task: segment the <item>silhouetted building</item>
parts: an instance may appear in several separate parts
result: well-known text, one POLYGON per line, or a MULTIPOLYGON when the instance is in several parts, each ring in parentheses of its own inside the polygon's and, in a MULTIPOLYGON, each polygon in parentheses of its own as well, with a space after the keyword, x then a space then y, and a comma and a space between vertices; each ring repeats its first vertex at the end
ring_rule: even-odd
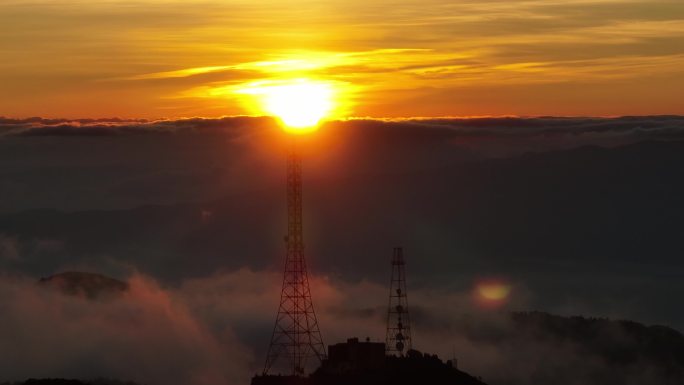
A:
POLYGON ((357 373, 372 370, 382 369, 385 364, 385 344, 381 342, 360 342, 358 338, 349 338, 346 343, 340 343, 328 346, 328 358, 322 362, 321 369, 329 373, 337 373, 341 374, 352 373, 357 373))
POLYGON ((252 378, 251 385, 311 385, 313 384, 312 380, 308 377, 297 376, 293 375, 269 375, 265 374, 263 375, 258 375, 252 378))
POLYGON ((436 355, 424 354, 415 350, 408 350, 404 356, 386 355, 384 343, 380 342, 360 341, 356 338, 352 338, 343 343, 339 343, 328 347, 328 357, 322 361, 322 366, 308 377, 297 376, 262 375, 252 378, 252 385, 485 385, 479 379, 457 369, 451 364, 442 362, 436 355))

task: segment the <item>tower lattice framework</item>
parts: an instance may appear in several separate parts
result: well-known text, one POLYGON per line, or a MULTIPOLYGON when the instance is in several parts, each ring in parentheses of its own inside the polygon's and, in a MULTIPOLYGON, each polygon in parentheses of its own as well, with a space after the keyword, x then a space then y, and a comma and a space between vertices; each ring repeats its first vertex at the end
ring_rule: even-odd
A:
POLYGON ((263 373, 265 375, 277 365, 290 369, 292 375, 303 375, 308 359, 313 358, 320 360, 325 359, 325 348, 313 306, 304 253, 302 222, 302 160, 295 140, 290 145, 287 157, 287 194, 288 232, 285 240, 287 247, 285 266, 279 307, 263 373))
POLYGON ((386 345, 386 350, 387 354, 397 354, 402 357, 405 352, 412 348, 411 331, 411 327, 408 304, 406 287, 405 262, 403 255, 403 248, 397 247, 393 251, 389 301, 387 320, 386 345))

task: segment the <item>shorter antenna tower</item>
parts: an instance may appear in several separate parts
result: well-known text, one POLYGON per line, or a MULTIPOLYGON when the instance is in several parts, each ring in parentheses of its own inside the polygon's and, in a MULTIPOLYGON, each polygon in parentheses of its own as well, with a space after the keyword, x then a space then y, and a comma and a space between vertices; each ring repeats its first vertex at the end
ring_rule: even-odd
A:
POLYGON ((386 344, 386 354, 391 355, 396 354, 402 357, 411 347, 411 329, 406 289, 405 270, 405 261, 403 255, 403 248, 397 247, 393 250, 392 267, 387 323, 386 344))

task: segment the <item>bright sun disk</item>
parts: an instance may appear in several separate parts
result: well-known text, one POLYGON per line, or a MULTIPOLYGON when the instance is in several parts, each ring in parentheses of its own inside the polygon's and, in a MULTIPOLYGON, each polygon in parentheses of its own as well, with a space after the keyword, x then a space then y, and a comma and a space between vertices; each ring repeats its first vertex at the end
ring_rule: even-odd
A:
POLYGON ((313 131, 322 119, 328 115, 333 109, 334 90, 330 84, 306 79, 300 79, 295 81, 270 84, 259 84, 240 91, 257 96, 258 102, 262 111, 270 115, 276 116, 283 124, 288 132, 297 133, 304 133, 313 131))

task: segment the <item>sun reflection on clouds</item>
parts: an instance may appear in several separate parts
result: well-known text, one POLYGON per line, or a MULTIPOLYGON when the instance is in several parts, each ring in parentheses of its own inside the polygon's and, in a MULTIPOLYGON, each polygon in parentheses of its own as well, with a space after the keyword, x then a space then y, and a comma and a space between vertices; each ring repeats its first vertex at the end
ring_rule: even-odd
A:
POLYGON ((219 116, 245 113, 232 91, 239 85, 258 81, 306 78, 353 84, 360 103, 355 103, 354 116, 392 117, 474 115, 567 115, 668 114, 681 110, 677 91, 681 90, 684 55, 680 48, 684 30, 681 1, 617 0, 481 0, 413 0, 398 2, 346 1, 312 2, 308 0, 252 2, 240 0, 206 0, 200 8, 194 2, 175 0, 128 0, 95 2, 83 0, 41 0, 27 8, 24 0, 0 2, 0 22, 8 38, 0 40, 0 49, 12 59, 0 64, 0 100, 4 113, 13 116, 116 116, 139 117, 219 116), (27 30, 26 25, 41 26, 27 30))
POLYGON ((304 128, 316 126, 323 118, 336 119, 348 117, 354 104, 355 95, 362 87, 357 84, 353 84, 342 75, 330 73, 328 69, 359 62, 358 53, 299 52, 275 56, 266 60, 242 63, 228 66, 218 66, 191 68, 139 76, 135 79, 152 79, 192 76, 213 72, 249 70, 249 76, 211 82, 182 91, 169 98, 182 98, 222 100, 227 104, 235 104, 241 106, 243 112, 252 115, 268 115, 277 117, 285 126, 299 128, 300 134, 304 128))
MULTIPOLYGON (((284 73, 314 73, 318 71, 324 71, 332 68, 365 65, 381 68, 394 68, 399 69, 403 67, 411 68, 416 65, 425 64, 424 57, 414 55, 421 55, 430 54, 432 50, 428 49, 406 48, 395 48, 391 49, 380 49, 365 51, 335 52, 325 51, 289 51, 271 55, 264 60, 246 62, 227 65, 221 65, 194 67, 158 72, 136 75, 126 78, 130 80, 157 79, 187 77, 209 73, 236 70, 247 70, 256 71, 266 75, 276 75, 284 73), (412 54, 415 56, 406 57, 407 54, 412 54)), ((456 56, 452 54, 445 57, 450 59, 471 57, 471 55, 462 53, 456 56)), ((337 76, 344 76, 344 74, 337 74, 337 76)))

